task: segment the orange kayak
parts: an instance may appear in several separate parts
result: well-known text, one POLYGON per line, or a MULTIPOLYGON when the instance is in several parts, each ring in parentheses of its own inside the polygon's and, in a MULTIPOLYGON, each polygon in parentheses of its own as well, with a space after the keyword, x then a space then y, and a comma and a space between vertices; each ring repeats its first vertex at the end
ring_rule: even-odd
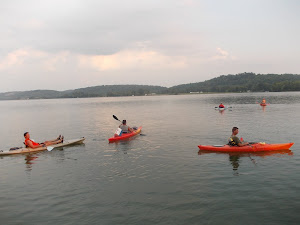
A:
POLYGON ((226 154, 230 156, 235 156, 248 157, 250 153, 251 157, 252 156, 264 157, 276 155, 293 155, 293 154, 292 150, 288 149, 284 150, 269 151, 259 152, 228 152, 212 151, 200 150, 198 151, 198 155, 213 154, 226 154))
POLYGON ((111 143, 117 141, 124 140, 134 136, 140 133, 142 128, 142 127, 141 125, 138 129, 130 133, 122 133, 122 135, 120 136, 114 136, 108 139, 109 143, 111 143))
POLYGON ((258 143, 240 147, 237 146, 223 145, 218 146, 214 145, 200 145, 198 146, 200 150, 212 151, 219 152, 259 152, 270 151, 283 150, 287 150, 295 143, 288 143, 274 144, 258 143))

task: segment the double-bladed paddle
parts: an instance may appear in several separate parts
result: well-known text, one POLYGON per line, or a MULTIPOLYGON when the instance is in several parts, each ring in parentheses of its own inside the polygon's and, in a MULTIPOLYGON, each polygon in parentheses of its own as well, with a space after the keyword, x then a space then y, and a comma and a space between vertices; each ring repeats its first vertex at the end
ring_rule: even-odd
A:
POLYGON ((116 121, 117 120, 121 122, 117 117, 118 116, 113 115, 113 117, 116 121))

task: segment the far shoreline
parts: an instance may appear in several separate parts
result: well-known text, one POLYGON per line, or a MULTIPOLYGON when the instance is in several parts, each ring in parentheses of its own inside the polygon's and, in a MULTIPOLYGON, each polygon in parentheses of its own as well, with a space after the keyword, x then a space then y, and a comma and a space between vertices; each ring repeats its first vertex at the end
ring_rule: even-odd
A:
POLYGON ((193 93, 184 93, 168 94, 164 94, 144 95, 133 95, 113 96, 101 96, 81 97, 73 97, 45 98, 36 98, 16 99, 0 99, 0 101, 18 101, 37 100, 49 100, 68 99, 84 99, 103 98, 116 98, 135 97, 150 97, 169 96, 175 96, 194 95, 205 95, 224 94, 255 94, 262 93, 260 94, 267 93, 295 93, 300 92, 300 91, 290 91, 272 92, 267 91, 263 92, 213 92, 193 93))

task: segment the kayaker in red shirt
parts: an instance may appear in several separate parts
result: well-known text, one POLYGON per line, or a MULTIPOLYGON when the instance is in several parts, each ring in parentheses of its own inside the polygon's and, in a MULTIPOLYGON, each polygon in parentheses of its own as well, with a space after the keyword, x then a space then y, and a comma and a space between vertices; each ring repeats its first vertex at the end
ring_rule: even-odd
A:
POLYGON ((55 144, 62 143, 63 143, 64 137, 60 135, 57 139, 52 140, 48 141, 44 141, 43 143, 37 143, 30 139, 30 135, 29 132, 25 132, 24 135, 25 140, 24 143, 26 147, 29 147, 35 149, 33 148, 43 147, 55 144))
POLYGON ((233 146, 237 146, 241 147, 242 146, 249 145, 249 143, 247 142, 243 142, 235 135, 237 135, 239 131, 237 127, 233 127, 232 130, 232 134, 228 141, 229 141, 228 144, 229 145, 233 146))
POLYGON ((221 103, 219 106, 219 108, 225 108, 225 106, 221 103))

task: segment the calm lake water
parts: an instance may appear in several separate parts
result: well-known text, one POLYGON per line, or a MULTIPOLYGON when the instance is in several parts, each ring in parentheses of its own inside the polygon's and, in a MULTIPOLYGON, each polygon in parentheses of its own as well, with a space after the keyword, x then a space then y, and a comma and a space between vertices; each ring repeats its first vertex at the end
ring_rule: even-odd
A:
POLYGON ((288 93, 199 94, 195 95, 73 99, 10 101, 0 101, 1 137, 1 149, 6 150, 11 147, 22 146, 24 132, 29 131, 32 139, 39 142, 55 138, 62 133, 67 140, 86 136, 85 144, 42 152, 34 154, 0 157, 0 169, 1 173, 0 186, 0 224, 137 224, 226 224, 230 225, 251 224, 300 224, 300 171, 300 144, 299 140, 300 120, 300 92, 288 93), (239 127, 239 136, 246 141, 255 141, 273 143, 296 142, 290 151, 273 154, 247 154, 235 155, 198 152, 198 144, 225 144, 233 126, 239 127), (108 139, 114 132, 120 123, 112 118, 113 113, 121 119, 126 119, 130 126, 143 126, 142 134, 129 141, 109 144, 108 139), (232 108, 221 113, 214 108, 221 102, 232 108), (263 109, 258 103, 264 96, 270 104, 263 109))

